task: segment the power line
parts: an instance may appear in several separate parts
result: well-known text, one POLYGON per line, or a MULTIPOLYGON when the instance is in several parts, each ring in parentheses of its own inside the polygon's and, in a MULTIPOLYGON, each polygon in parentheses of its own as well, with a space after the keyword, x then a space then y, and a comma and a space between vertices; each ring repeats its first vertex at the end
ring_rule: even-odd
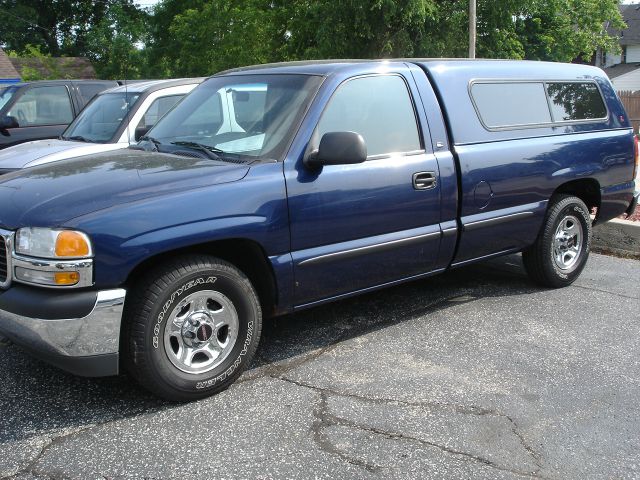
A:
POLYGON ((44 31, 49 32, 49 29, 43 27, 16 15, 5 10, 0 10, 1 13, 4 13, 32 26, 33 27, 38 28, 44 31))

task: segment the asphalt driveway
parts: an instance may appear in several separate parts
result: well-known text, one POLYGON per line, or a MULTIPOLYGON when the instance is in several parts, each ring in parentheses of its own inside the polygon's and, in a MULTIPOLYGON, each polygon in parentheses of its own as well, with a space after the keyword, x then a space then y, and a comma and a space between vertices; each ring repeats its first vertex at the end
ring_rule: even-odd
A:
POLYGON ((191 404, 177 405, 157 401, 124 377, 94 380, 71 377, 27 356, 14 346, 0 348, 0 478, 343 478, 550 478, 555 479, 640 478, 640 262, 593 255, 583 275, 574 286, 560 290, 539 289, 528 282, 516 255, 268 322, 257 362, 232 388, 213 398, 191 404))

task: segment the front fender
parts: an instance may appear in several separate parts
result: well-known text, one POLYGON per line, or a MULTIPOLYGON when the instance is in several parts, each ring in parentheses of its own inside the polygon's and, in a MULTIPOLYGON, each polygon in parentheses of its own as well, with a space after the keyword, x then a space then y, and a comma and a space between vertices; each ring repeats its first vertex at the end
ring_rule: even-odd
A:
POLYGON ((86 232, 94 243, 95 283, 98 288, 109 288, 121 286, 136 266, 149 259, 178 250, 220 240, 247 239, 258 243, 270 257, 290 251, 290 244, 286 195, 281 164, 262 164, 252 168, 243 180, 154 198, 102 211, 74 220, 69 226, 86 232))

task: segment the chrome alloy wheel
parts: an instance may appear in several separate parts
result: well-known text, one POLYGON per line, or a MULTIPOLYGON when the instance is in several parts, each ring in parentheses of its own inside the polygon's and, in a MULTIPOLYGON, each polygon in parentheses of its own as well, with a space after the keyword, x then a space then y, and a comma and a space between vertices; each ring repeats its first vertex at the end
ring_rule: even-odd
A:
POLYGON ((579 259, 583 246, 583 227, 578 218, 572 215, 568 215, 561 220, 555 232, 552 248, 555 265, 562 270, 568 270, 575 266, 579 259))
POLYGON ((239 329, 239 321, 237 312, 232 303, 226 296, 219 292, 211 290, 201 290, 190 295, 181 301, 173 310, 165 325, 164 334, 164 344, 167 355, 174 366, 184 372, 192 374, 200 374, 210 371, 219 365, 228 357, 236 342, 239 329))

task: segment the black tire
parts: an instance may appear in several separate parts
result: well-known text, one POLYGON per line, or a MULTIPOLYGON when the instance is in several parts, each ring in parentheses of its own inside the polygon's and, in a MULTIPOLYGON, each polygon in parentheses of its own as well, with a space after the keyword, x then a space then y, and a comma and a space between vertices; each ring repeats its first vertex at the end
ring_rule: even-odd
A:
MULTIPOLYGON (((591 243, 592 224, 588 208, 584 202, 575 196, 560 194, 551 198, 542 229, 533 245, 527 249, 523 251, 523 261, 525 269, 532 280, 542 286, 557 288, 568 286, 576 280, 584 268, 588 259, 591 243), (575 257, 568 262, 566 268, 561 268, 562 260, 557 260, 554 251, 561 252, 565 251, 558 248, 554 249, 555 237, 560 225, 565 220, 569 221, 569 225, 578 222, 575 228, 581 228, 581 248, 575 257)), ((576 237, 569 240, 568 245, 575 245, 577 234, 576 237)))
MULTIPOLYGON (((236 380, 250 363, 258 346, 262 327, 262 316, 258 297, 249 279, 233 265, 217 258, 203 255, 186 255, 172 260, 166 265, 149 271, 139 282, 127 303, 122 343, 127 369, 140 384, 158 396, 173 401, 190 401, 206 397, 224 390, 236 380), (166 346, 165 327, 172 316, 180 316, 179 306, 195 296, 205 297, 211 292, 228 302, 236 316, 235 341, 229 341, 226 357, 221 354, 219 366, 212 361, 211 370, 202 373, 182 371, 176 362, 177 354, 170 358, 174 338, 168 338, 170 346, 166 346)), ((214 334, 212 329, 203 340, 214 342, 214 334)), ((179 339, 182 341, 197 341, 192 335, 192 340, 179 339)), ((180 332, 187 326, 185 320, 180 332)), ((194 307, 181 307, 188 310, 194 307)))

